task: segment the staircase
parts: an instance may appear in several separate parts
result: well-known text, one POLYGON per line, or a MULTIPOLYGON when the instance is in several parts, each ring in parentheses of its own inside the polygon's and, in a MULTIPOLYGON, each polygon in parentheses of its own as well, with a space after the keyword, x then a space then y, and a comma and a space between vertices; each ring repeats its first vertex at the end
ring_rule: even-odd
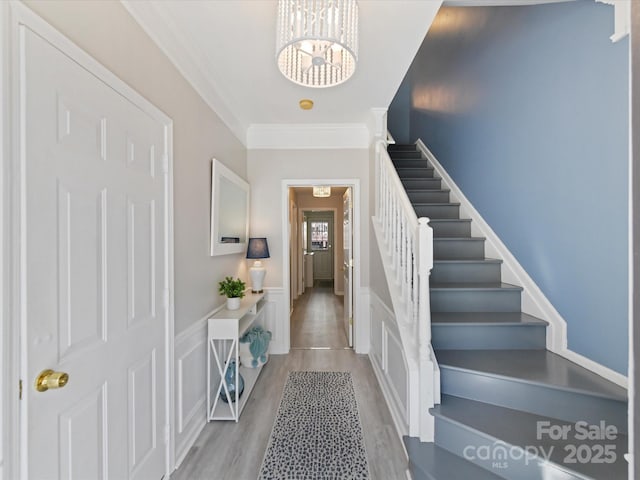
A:
POLYGON ((521 312, 521 288, 501 282, 501 260, 485 258, 483 238, 472 236, 471 220, 460 218, 460 205, 450 201, 449 192, 434 175, 434 170, 415 145, 389 145, 388 152, 418 217, 429 217, 433 233, 433 267, 429 281, 432 345, 440 371, 441 402, 429 410, 435 419, 434 442, 422 442, 416 437, 405 437, 412 475, 415 480, 554 479, 586 479, 621 480, 627 478, 627 464, 623 457, 627 451, 627 390, 545 349, 547 322, 521 312))

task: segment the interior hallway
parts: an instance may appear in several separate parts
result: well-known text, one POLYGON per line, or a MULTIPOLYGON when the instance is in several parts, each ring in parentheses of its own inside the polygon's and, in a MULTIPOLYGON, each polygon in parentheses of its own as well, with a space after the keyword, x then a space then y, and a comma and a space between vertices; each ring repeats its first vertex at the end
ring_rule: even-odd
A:
POLYGON ((291 342, 292 350, 288 355, 272 355, 264 367, 238 423, 227 421, 210 422, 206 425, 181 467, 171 476, 171 480, 255 480, 258 476, 287 377, 289 371, 348 371, 352 374, 369 465, 372 480, 406 480, 407 459, 401 440, 398 435, 368 357, 356 354, 347 348, 347 339, 342 325, 343 299, 333 293, 333 287, 323 285, 310 288, 296 301, 292 318, 291 342), (303 348, 312 346, 332 347, 332 350, 312 350, 303 348))
POLYGON ((343 297, 334 294, 332 282, 324 282, 316 281, 316 286, 309 288, 295 301, 293 313, 291 320, 291 348, 325 347, 339 349, 348 347, 348 341, 343 322, 343 297))

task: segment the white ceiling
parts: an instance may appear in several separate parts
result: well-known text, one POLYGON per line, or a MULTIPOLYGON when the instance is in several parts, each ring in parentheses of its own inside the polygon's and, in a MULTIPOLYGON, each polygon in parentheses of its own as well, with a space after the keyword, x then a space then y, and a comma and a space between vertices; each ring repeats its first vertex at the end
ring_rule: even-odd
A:
POLYGON ((441 4, 442 0, 359 0, 360 20, 360 40, 358 65, 354 76, 344 84, 330 88, 318 89, 299 86, 285 79, 279 71, 275 61, 276 0, 178 0, 145 1, 123 0, 123 4, 239 139, 248 147, 247 132, 251 126, 252 138, 260 137, 260 132, 271 135, 280 130, 317 126, 325 132, 343 124, 352 129, 355 124, 364 125, 370 121, 371 109, 388 107, 441 4), (309 97, 316 103, 312 111, 304 111, 299 108, 298 100, 309 97))

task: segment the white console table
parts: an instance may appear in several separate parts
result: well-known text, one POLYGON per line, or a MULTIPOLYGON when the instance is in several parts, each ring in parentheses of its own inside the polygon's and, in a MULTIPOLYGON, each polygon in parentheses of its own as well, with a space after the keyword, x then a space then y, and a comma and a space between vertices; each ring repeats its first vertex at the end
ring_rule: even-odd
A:
MULTIPOLYGON (((241 301, 241 307, 237 310, 231 310, 223 309, 208 320, 207 389, 207 399, 208 421, 217 420, 233 420, 237 422, 263 367, 249 368, 239 365, 239 356, 238 352, 239 340, 250 327, 263 319, 265 302, 264 293, 256 294, 248 293, 241 301), (236 372, 236 386, 238 373, 242 375, 244 382, 244 390, 241 397, 227 403, 221 400, 220 394, 223 390, 228 398, 228 390, 224 390, 226 386, 225 376, 230 362, 235 358, 236 372), (211 398, 211 380, 212 368, 216 368, 220 378, 217 390, 213 398, 211 398)), ((236 397, 238 393, 236 389, 236 397)))

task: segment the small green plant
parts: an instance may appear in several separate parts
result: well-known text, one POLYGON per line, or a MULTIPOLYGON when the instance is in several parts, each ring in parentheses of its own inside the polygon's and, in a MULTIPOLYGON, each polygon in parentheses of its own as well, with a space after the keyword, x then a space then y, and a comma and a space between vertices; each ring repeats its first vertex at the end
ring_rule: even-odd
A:
POLYGON ((219 282, 219 293, 229 298, 243 298, 245 295, 246 284, 239 278, 234 280, 231 276, 227 276, 224 280, 219 282))

